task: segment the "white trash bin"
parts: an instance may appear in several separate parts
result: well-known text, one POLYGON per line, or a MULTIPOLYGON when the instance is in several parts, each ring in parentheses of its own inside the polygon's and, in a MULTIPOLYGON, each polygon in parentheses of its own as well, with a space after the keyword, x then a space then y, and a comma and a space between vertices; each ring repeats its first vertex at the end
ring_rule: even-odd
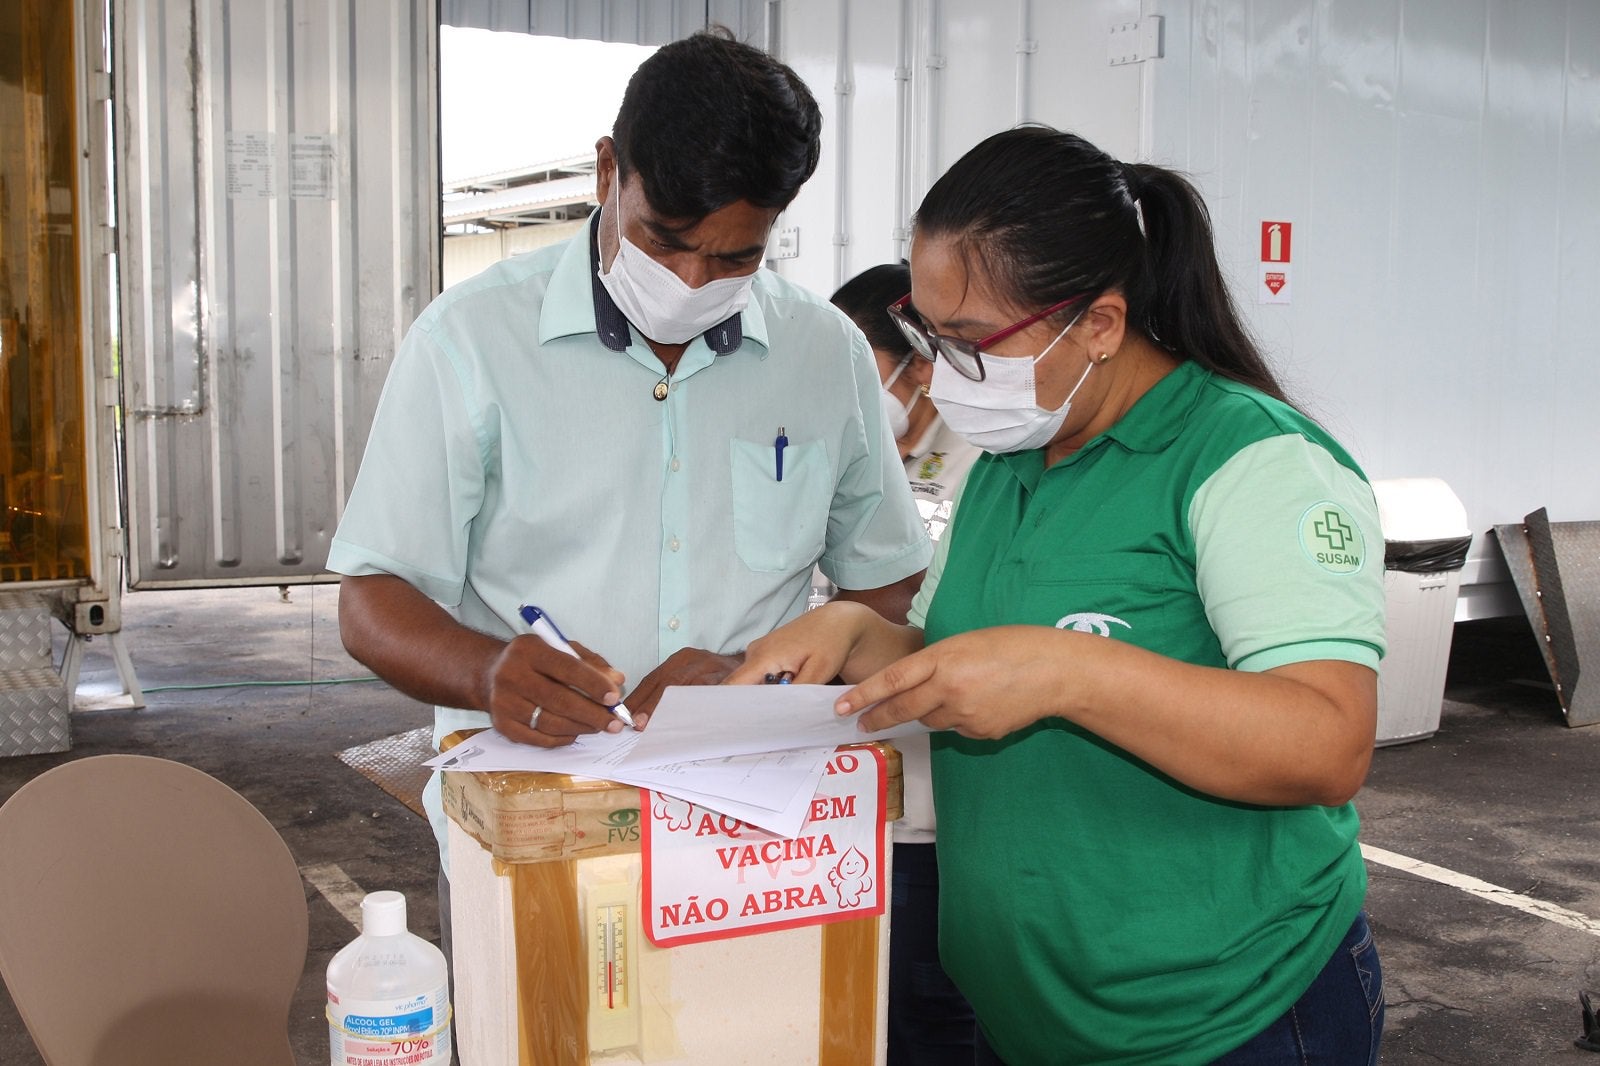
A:
POLYGON ((1377 746, 1426 739, 1438 730, 1461 572, 1471 540, 1464 506, 1444 481, 1436 478, 1405 478, 1373 481, 1385 547, 1386 654, 1379 668, 1377 746))

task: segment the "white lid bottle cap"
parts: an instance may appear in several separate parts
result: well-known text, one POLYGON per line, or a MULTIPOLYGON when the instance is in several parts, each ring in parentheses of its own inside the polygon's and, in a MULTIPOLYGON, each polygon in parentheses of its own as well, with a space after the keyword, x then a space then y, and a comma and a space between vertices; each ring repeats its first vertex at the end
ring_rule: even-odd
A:
POLYGON ((407 911, 405 898, 401 892, 387 890, 369 893, 364 897, 361 905, 362 915, 362 934, 368 936, 389 936, 405 933, 407 929, 407 911))

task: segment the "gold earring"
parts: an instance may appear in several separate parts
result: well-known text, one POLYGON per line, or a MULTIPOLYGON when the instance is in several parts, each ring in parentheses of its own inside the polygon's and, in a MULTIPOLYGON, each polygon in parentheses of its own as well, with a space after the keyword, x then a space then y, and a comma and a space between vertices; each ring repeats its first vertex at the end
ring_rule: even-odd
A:
POLYGON ((1110 352, 1102 352, 1097 358, 1098 363, 1102 364, 1110 358, 1110 352))

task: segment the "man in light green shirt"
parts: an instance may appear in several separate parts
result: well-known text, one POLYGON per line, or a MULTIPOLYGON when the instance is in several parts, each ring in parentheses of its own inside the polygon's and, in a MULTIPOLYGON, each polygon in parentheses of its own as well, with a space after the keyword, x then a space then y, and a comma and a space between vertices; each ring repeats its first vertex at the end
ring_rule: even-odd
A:
MULTIPOLYGON (((436 733, 491 723, 513 740, 554 747, 586 732, 620 728, 606 708, 620 697, 645 721, 666 684, 718 682, 750 641, 803 611, 815 563, 850 597, 901 618, 932 552, 879 412, 876 371, 861 333, 824 301, 760 269, 771 224, 816 165, 820 119, 809 93, 792 72, 757 50, 708 33, 660 49, 630 82, 613 135, 598 143, 598 213, 573 241, 499 264, 442 296, 420 316, 395 359, 364 459, 330 553, 329 568, 343 574, 340 627, 349 651, 402 691, 438 706, 436 733), (579 662, 526 635, 518 605, 539 605, 586 654, 579 662)), ((435 785, 425 798, 440 838, 444 825, 435 785)))

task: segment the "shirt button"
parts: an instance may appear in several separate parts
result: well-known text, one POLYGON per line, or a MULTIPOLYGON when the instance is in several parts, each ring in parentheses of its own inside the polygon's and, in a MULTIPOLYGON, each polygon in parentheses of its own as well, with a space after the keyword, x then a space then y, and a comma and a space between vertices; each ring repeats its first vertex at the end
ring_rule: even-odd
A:
POLYGON ((668 620, 667 625, 670 630, 676 631, 680 626, 680 620, 675 616, 668 620))
POLYGON ((674 456, 671 461, 670 468, 673 472, 678 472, 682 466, 678 457, 674 456))
POLYGON ((671 537, 668 542, 668 547, 671 551, 676 552, 680 550, 680 541, 675 537, 671 537))

